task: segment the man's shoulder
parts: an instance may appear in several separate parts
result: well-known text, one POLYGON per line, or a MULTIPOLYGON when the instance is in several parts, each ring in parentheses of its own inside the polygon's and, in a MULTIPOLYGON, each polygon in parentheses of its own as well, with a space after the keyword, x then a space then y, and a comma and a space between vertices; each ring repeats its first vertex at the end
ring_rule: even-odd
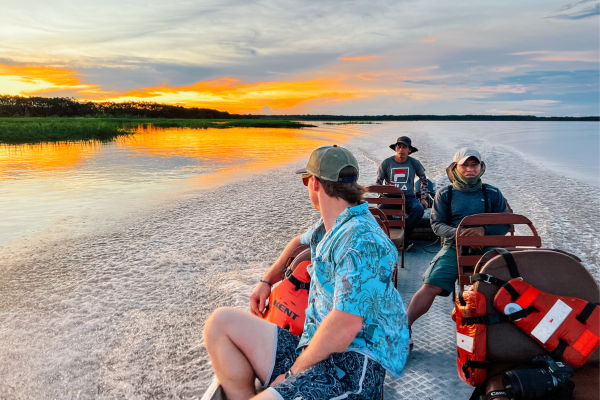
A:
POLYGON ((438 196, 442 197, 441 196, 447 197, 449 191, 452 186, 453 185, 446 185, 441 188, 442 189, 437 190, 436 194, 436 198, 438 196))
POLYGON ((360 214, 351 219, 346 225, 344 230, 347 233, 342 236, 344 238, 340 241, 339 245, 346 247, 347 246, 359 251, 363 248, 368 248, 379 247, 385 250, 390 250, 387 248, 396 248, 393 244, 374 219, 375 218, 369 218, 370 214, 366 215, 360 214))
POLYGON ((421 162, 417 159, 411 156, 408 156, 408 160, 414 164, 415 165, 422 166, 421 162))
POLYGON ((486 191, 492 195, 496 195, 500 197, 503 197, 502 192, 496 187, 492 185, 485 183, 485 185, 486 191))

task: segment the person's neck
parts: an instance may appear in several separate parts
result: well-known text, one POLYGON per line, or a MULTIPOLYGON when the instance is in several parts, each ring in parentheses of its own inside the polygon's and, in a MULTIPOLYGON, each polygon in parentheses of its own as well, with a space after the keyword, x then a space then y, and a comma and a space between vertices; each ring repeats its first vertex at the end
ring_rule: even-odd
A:
POLYGON ((336 218, 348 207, 352 207, 357 204, 351 204, 344 200, 338 198, 326 197, 320 200, 322 200, 320 204, 321 205, 320 210, 324 225, 327 232, 334 226, 336 218))
POLYGON ((399 158, 401 157, 397 155, 396 154, 395 159, 398 163, 403 163, 407 161, 408 157, 407 155, 404 159, 399 158))

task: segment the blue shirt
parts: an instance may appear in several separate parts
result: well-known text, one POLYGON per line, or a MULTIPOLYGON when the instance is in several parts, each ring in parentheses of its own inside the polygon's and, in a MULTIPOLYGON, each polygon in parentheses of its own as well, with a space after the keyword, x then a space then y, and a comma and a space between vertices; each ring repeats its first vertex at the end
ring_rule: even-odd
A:
POLYGON ((311 247, 312 265, 308 268, 311 278, 309 297, 304 328, 299 344, 299 348, 310 343, 317 329, 328 314, 335 309, 363 317, 363 327, 347 349, 365 354, 378 362, 395 377, 400 376, 408 355, 408 343, 409 337, 406 312, 400 295, 392 284, 392 275, 398 254, 394 245, 381 229, 369 211, 367 202, 346 209, 336 219, 334 226, 327 233, 321 220, 301 236, 301 243, 311 247))

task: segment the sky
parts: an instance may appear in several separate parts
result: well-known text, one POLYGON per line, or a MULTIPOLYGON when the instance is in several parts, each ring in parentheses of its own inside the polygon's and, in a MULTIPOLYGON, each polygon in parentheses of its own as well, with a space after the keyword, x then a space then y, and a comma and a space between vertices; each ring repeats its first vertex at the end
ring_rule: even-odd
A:
POLYGON ((600 5, 598 0, 565 1, 517 0, 488 1, 476 0, 435 1, 431 0, 307 1, 271 0, 118 1, 58 0, 0 0, 0 95, 64 97, 95 101, 147 101, 207 108, 243 114, 324 114, 344 115, 477 114, 557 116, 600 115, 599 65, 600 5))

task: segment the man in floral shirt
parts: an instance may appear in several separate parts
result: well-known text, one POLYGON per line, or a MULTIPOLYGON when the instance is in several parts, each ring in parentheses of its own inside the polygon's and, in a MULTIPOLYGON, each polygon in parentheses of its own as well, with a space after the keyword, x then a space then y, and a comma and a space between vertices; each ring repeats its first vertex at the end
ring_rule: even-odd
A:
POLYGON ((356 183, 358 176, 358 163, 350 151, 334 145, 322 147, 313 152, 306 168, 300 171, 312 203, 323 218, 305 233, 293 239, 264 276, 251 295, 250 308, 253 315, 261 317, 272 284, 281 279, 284 264, 293 250, 300 244, 310 245, 312 266, 308 268, 311 277, 310 292, 303 335, 299 338, 285 330, 241 311, 222 307, 211 315, 205 329, 205 342, 217 377, 228 399, 247 399, 254 396, 254 377, 258 378, 268 389, 257 395, 257 399, 322 399, 351 396, 356 399, 375 399, 380 397, 386 370, 395 376, 400 375, 408 354, 408 334, 406 313, 400 296, 390 281, 397 257, 396 248, 379 227, 362 198, 365 189, 356 183))

